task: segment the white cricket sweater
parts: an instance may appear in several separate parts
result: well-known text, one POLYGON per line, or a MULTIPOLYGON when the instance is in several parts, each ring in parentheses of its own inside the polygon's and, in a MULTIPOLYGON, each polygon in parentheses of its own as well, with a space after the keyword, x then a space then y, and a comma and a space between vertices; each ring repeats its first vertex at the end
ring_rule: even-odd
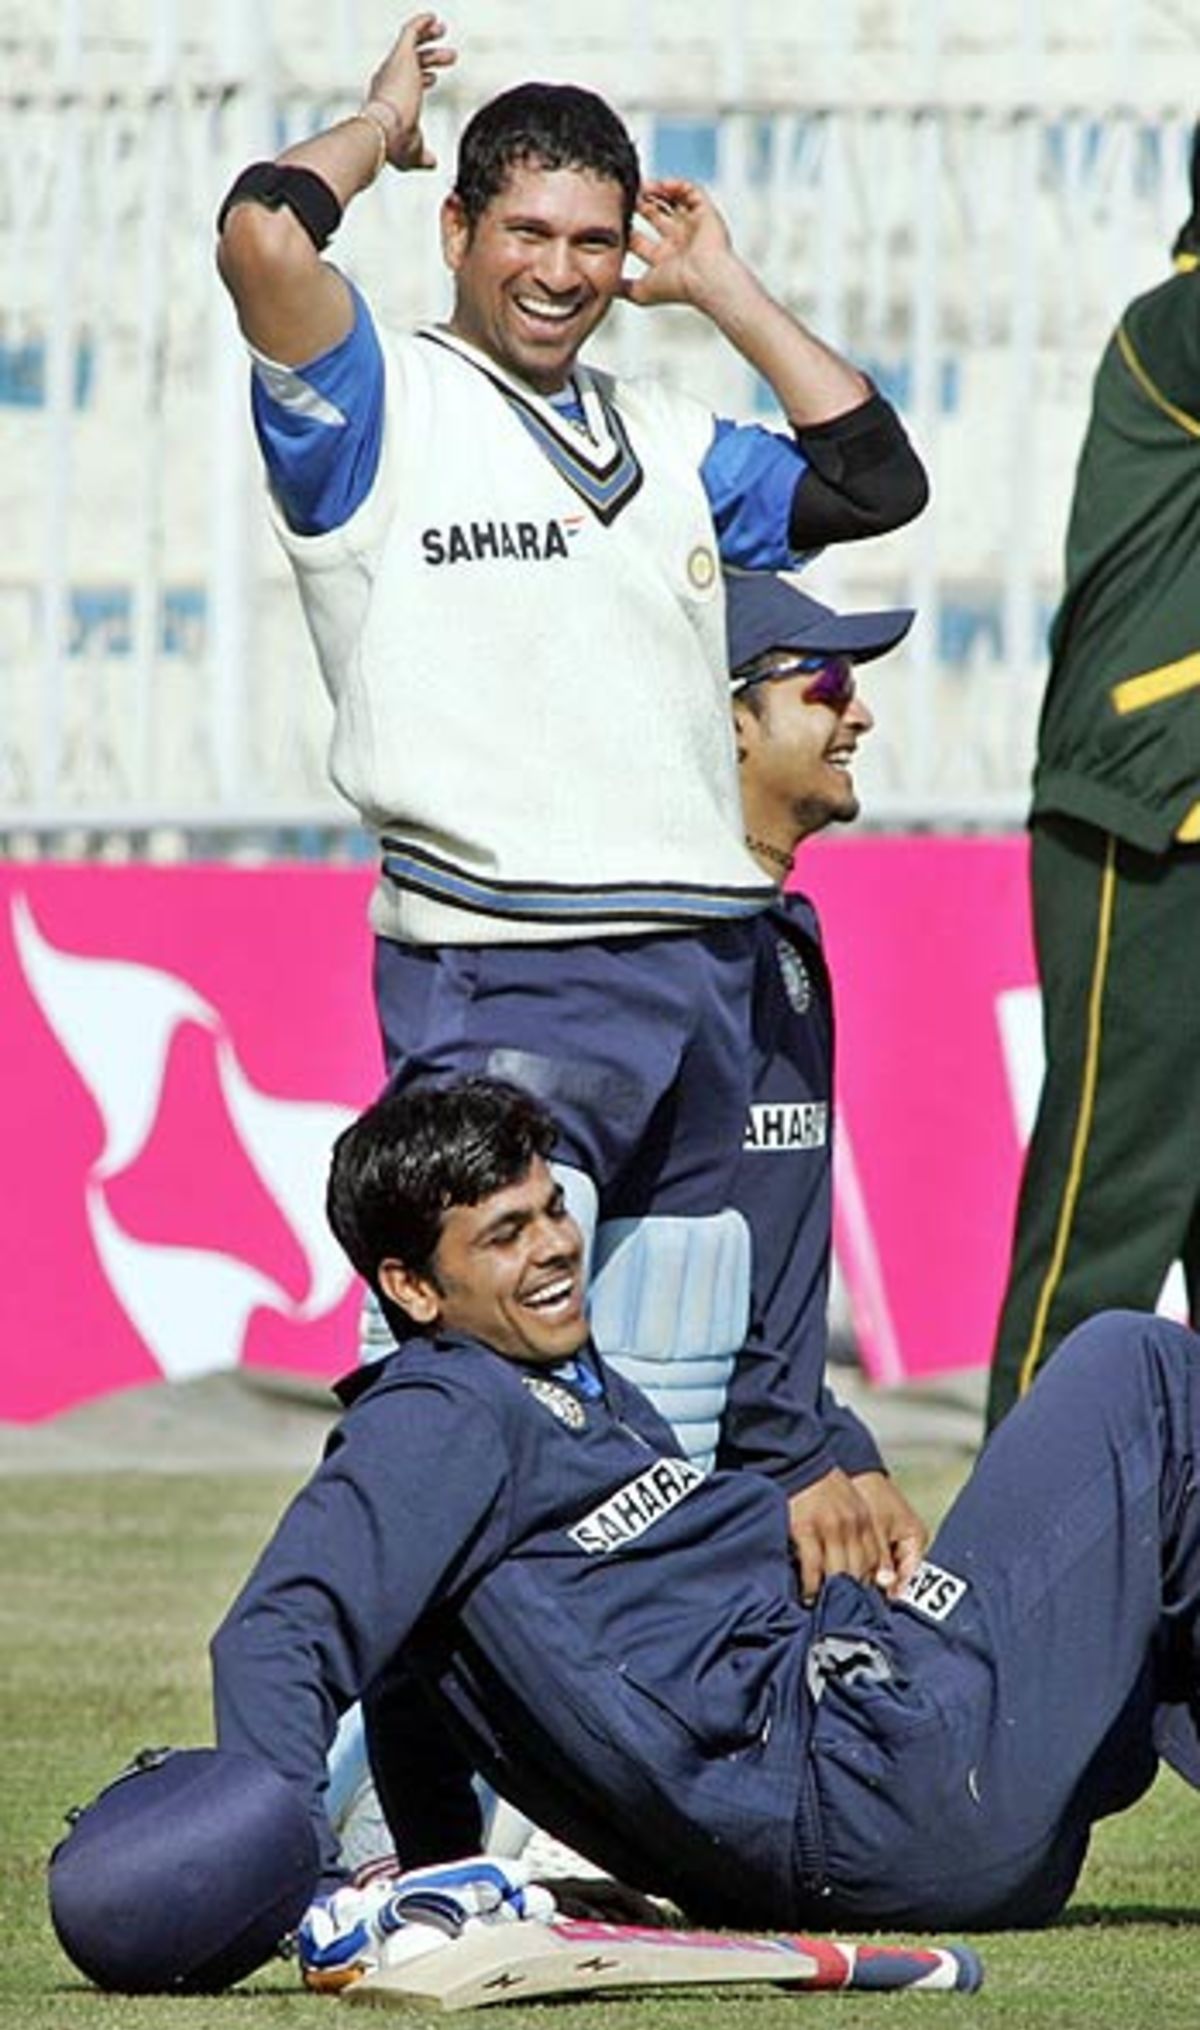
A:
POLYGON ((335 712, 332 779, 381 838, 382 871, 371 914, 379 934, 420 943, 535 942, 679 928, 751 914, 774 895, 743 843, 725 664, 723 598, 715 535, 699 471, 714 425, 706 408, 662 386, 576 371, 596 446, 529 389, 442 329, 398 339, 381 331, 388 376, 380 468, 368 497, 342 527, 313 537, 295 534, 275 512, 335 712))

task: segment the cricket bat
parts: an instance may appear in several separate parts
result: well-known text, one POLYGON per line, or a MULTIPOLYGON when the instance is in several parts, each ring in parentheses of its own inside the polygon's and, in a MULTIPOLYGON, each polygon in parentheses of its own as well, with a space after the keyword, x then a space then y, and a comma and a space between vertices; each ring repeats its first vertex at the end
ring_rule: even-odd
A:
POLYGON ((761 1935, 639 1927, 557 1917, 549 1921, 472 1926, 462 1937, 406 1963, 382 1968, 342 1991, 341 1999, 366 2006, 415 2006, 441 2011, 463 2010, 510 2000, 663 1986, 762 1983, 813 1989, 976 1991, 983 1981, 981 1962, 967 1946, 915 1947, 850 1943, 795 1935, 761 1935))

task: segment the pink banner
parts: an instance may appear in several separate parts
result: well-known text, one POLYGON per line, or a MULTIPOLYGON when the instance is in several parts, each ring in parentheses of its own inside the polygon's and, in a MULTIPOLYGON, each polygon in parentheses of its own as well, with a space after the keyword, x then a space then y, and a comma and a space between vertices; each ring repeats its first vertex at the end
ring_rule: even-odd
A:
POLYGON ((821 910, 839 1017, 835 1247, 849 1290, 864 1365, 879 1382, 986 1364, 1006 1275, 1021 1154, 1040 1080, 1039 999, 1029 923, 1026 839, 835 838, 802 849, 799 878, 821 910))
MULTIPOLYGON (((376 1091, 381 1073, 369 984, 368 874, 344 870, 37 866, 0 872, 0 1090, 8 1133, 0 1418, 33 1420, 109 1389, 248 1363, 332 1378, 354 1360, 359 1294, 323 1220, 324 1183, 332 1135, 376 1091)), ((840 838, 805 850, 801 877, 821 905, 838 992, 840 1105, 837 1246, 867 1367, 883 1381, 985 1361, 1004 1273, 1017 1172, 1033 976, 1026 917, 1024 842, 840 838)))
POLYGON ((43 866, 0 873, 1 1084, 8 1135, 8 1180, 3 1236, 3 1418, 33 1419, 109 1389, 249 1362, 332 1376, 353 1362, 359 1294, 325 1224, 322 1201, 331 1136, 377 1088, 381 1070, 371 1011, 364 877, 326 870, 106 869, 43 866))

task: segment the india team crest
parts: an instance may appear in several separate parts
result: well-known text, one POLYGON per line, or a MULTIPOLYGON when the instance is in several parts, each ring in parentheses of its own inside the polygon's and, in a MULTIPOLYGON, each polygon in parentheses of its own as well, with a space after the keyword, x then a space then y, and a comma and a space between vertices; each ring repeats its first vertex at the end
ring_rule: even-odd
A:
POLYGON ((524 1376, 524 1385, 535 1399, 568 1428, 574 1431, 583 1430, 586 1425, 586 1413, 583 1406, 568 1390, 552 1380, 539 1376, 524 1376))
POLYGON ((693 588, 698 591, 708 591, 716 580, 717 564, 715 554, 709 545, 701 543, 693 547, 688 556, 686 567, 688 579, 693 588))
POLYGON ((799 1015, 805 1014, 811 1005, 812 989, 808 970, 802 958, 792 945, 780 939, 776 944, 777 957, 784 990, 792 1009, 799 1015))

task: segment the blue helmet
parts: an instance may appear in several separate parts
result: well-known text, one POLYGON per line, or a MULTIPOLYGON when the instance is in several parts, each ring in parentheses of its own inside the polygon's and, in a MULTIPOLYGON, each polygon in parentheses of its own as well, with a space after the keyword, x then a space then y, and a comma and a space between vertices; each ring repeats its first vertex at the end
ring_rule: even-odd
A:
POLYGON ((251 1756, 213 1749, 145 1751, 83 1810, 50 1858, 49 1907, 61 1946, 80 1971, 101 1988, 123 1992, 217 1991, 246 1976, 267 1960, 300 1919, 315 1890, 319 1870, 316 1836, 301 1798, 275 1769, 251 1756))

